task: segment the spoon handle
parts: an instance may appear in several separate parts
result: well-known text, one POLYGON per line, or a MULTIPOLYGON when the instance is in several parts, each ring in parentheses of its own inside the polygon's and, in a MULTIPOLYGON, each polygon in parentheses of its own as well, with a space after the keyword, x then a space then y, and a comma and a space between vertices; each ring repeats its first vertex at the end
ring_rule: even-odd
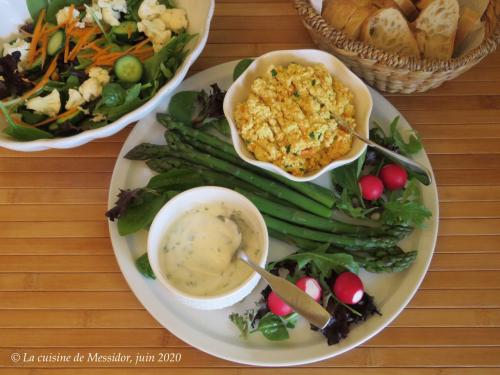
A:
POLYGON ((285 279, 272 274, 250 261, 246 255, 240 251, 239 258, 255 271, 260 274, 278 296, 286 303, 313 325, 319 328, 325 328, 331 319, 331 315, 324 309, 322 305, 317 302, 311 297, 295 285, 285 279))
POLYGON ((432 176, 429 170, 424 166, 422 164, 412 160, 411 159, 386 148, 364 137, 349 127, 349 126, 342 118, 338 116, 334 116, 337 123, 342 129, 350 133, 357 138, 363 142, 387 156, 389 159, 405 166, 407 170, 411 171, 420 182, 427 186, 432 183, 432 176))
POLYGON ((352 134, 373 148, 385 155, 390 159, 396 162, 405 166, 407 170, 413 172, 420 182, 427 186, 431 184, 432 182, 431 174, 426 167, 421 164, 393 151, 386 148, 366 138, 355 132, 352 132, 352 134))

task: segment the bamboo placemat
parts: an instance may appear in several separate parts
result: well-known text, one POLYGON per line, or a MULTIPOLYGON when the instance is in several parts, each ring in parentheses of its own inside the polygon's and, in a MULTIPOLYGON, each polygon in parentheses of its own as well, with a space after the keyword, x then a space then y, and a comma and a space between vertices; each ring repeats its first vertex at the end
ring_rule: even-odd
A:
MULTIPOLYGON (((105 217, 107 190, 117 154, 130 129, 111 137, 75 149, 25 153, 0 149, 0 374, 166 374, 252 374, 256 373, 371 375, 379 374, 452 375, 500 374, 500 51, 466 74, 426 94, 388 97, 422 136, 436 174, 439 188, 441 216, 439 240, 430 270, 419 291, 408 307, 393 324, 364 345, 339 357, 302 368, 265 370, 242 366, 212 357, 186 345, 160 326, 142 307, 129 289, 117 266, 110 243, 105 217), (183 359, 178 363, 123 364, 23 362, 14 364, 10 357, 14 353, 31 355, 93 353, 105 355, 119 352, 125 355, 169 353, 180 353, 183 359), (88 366, 97 368, 90 373, 88 366)), ((208 46, 191 71, 195 72, 223 62, 279 49, 314 47, 288 0, 218 0, 208 46)))

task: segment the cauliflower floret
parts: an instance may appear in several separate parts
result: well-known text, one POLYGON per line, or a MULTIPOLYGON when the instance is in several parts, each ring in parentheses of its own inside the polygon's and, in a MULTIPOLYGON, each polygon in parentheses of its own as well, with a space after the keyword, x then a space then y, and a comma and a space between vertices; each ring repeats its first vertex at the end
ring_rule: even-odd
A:
POLYGON ((3 45, 3 56, 9 55, 17 51, 20 52, 20 60, 18 64, 18 69, 21 73, 24 69, 24 64, 26 60, 30 47, 30 43, 29 43, 22 39, 18 38, 13 44, 5 43, 3 45))
POLYGON ((97 78, 92 77, 83 82, 81 86, 79 87, 79 91, 86 102, 90 101, 100 96, 102 92, 102 86, 100 82, 97 78))
POLYGON ((98 21, 102 20, 102 16, 101 9, 97 4, 93 4, 91 7, 87 6, 86 7, 86 13, 84 18, 83 19, 84 22, 90 24, 94 23, 94 19, 91 14, 94 14, 98 21))
POLYGON ((50 94, 44 97, 36 97, 31 99, 26 102, 26 107, 31 110, 35 111, 37 113, 44 114, 53 117, 58 114, 61 108, 60 94, 55 88, 50 94))
POLYGON ((85 101, 79 91, 74 89, 69 89, 68 92, 69 97, 65 105, 65 109, 68 110, 72 108, 77 107, 84 103, 85 103, 85 101))
POLYGON ((91 67, 88 73, 89 77, 94 78, 96 78, 102 86, 106 85, 110 81, 110 77, 108 71, 102 68, 98 67, 91 67))
POLYGON ((149 20, 145 19, 137 24, 139 32, 144 32, 148 38, 150 38, 153 44, 153 48, 156 53, 170 40, 171 36, 171 31, 166 29, 164 24, 161 19, 157 18, 155 20, 149 20))
POLYGON ((104 22, 105 22, 111 26, 118 26, 120 23, 119 18, 120 20, 120 13, 116 11, 111 8, 102 8, 102 15, 104 22))
POLYGON ((127 4, 126 0, 98 0, 97 3, 98 6, 103 9, 106 8, 110 8, 114 10, 119 12, 126 13, 128 12, 127 8, 127 4))
MULTIPOLYGON (((70 7, 64 7, 57 12, 56 17, 57 23, 59 26, 69 21, 70 17, 70 7)), ((76 20, 79 19, 80 12, 76 9, 73 9, 73 11, 71 17, 76 20)), ((86 25, 82 22, 77 22, 76 25, 77 27, 82 28, 86 25)))
POLYGON ((162 13, 160 17, 165 24, 166 28, 171 30, 175 32, 178 32, 183 29, 187 28, 188 24, 186 13, 185 9, 181 9, 175 8, 177 9, 166 9, 166 11, 162 13))
POLYGON ((151 20, 157 18, 163 13, 167 10, 166 6, 162 4, 160 5, 157 0, 144 0, 139 7, 138 14, 142 21, 146 19, 151 20))

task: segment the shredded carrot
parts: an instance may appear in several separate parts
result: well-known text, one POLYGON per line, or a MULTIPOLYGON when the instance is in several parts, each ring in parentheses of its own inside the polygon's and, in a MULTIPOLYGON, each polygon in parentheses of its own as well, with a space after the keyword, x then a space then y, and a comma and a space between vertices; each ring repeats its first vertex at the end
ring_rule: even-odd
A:
POLYGON ((25 100, 41 89, 48 81, 48 80, 51 75, 55 70, 57 66, 57 62, 59 55, 58 53, 53 59, 47 70, 41 79, 32 89, 25 93, 21 96, 21 99, 25 100))
POLYGON ((65 40, 64 57, 64 63, 68 62, 69 50, 69 43, 70 39, 75 23, 75 21, 73 17, 74 4, 71 4, 68 11, 67 12, 68 18, 67 16, 65 31, 66 36, 65 40))
MULTIPOLYGON (((43 69, 47 54, 48 38, 48 34, 45 32, 43 32, 43 34, 41 38, 41 44, 42 42, 41 49, 41 60, 42 58, 41 65, 43 69)), ((46 24, 43 29, 46 30, 46 24)))
POLYGON ((71 52, 68 57, 69 60, 73 60, 77 55, 80 50, 84 47, 88 40, 96 31, 96 27, 91 27, 83 34, 81 36, 76 45, 71 52))
POLYGON ((38 19, 34 30, 32 39, 30 47, 28 54, 27 62, 29 67, 33 62, 36 54, 36 53, 38 42, 40 39, 43 23, 45 16, 45 9, 42 9, 38 17, 38 19))
POLYGON ((78 107, 74 107, 62 113, 55 116, 49 118, 33 125, 35 127, 43 126, 44 125, 54 121, 60 118, 65 117, 79 110, 78 107))

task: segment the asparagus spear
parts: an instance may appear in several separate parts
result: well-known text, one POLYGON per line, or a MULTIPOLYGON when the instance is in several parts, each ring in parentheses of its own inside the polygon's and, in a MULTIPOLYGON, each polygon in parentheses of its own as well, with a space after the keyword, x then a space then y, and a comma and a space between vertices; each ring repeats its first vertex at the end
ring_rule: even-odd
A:
POLYGON ((257 175, 252 172, 234 165, 228 162, 197 151, 179 141, 173 134, 169 134, 169 149, 167 153, 172 156, 176 156, 193 163, 222 172, 230 174, 253 185, 260 189, 287 201, 300 207, 307 211, 326 218, 330 217, 332 213, 330 209, 309 198, 306 197, 294 191, 279 183, 257 175))
POLYGON ((353 256, 356 262, 363 268, 369 272, 376 273, 385 273, 400 272, 408 268, 414 261, 417 255, 417 251, 404 252, 401 248, 394 246, 394 247, 367 252, 363 251, 345 251, 353 256))
POLYGON ((326 219, 294 208, 283 206, 263 197, 254 194, 250 191, 236 187, 235 190, 247 197, 261 212, 292 223, 314 229, 336 233, 359 234, 370 236, 383 235, 384 231, 377 228, 372 228, 364 226, 357 226, 330 219, 326 219))
POLYGON ((201 143, 224 152, 229 155, 233 156, 233 160, 222 157, 220 154, 216 155, 209 151, 209 149, 204 149, 203 151, 228 161, 238 164, 235 160, 241 162, 245 168, 256 170, 298 191, 330 208, 333 207, 335 200, 332 191, 316 184, 304 182, 295 182, 277 174, 256 168, 242 161, 234 149, 233 145, 218 138, 210 134, 192 128, 184 124, 172 121, 168 115, 160 114, 156 118, 167 128, 176 131, 181 134, 191 143, 191 141, 197 142, 198 145, 192 144, 198 149, 201 143))
POLYGON ((397 239, 392 237, 381 237, 359 238, 319 231, 298 226, 272 217, 268 215, 263 215, 265 221, 268 228, 286 235, 292 235, 300 238, 327 243, 346 249, 355 250, 367 250, 385 248, 389 248, 396 245, 397 239))

